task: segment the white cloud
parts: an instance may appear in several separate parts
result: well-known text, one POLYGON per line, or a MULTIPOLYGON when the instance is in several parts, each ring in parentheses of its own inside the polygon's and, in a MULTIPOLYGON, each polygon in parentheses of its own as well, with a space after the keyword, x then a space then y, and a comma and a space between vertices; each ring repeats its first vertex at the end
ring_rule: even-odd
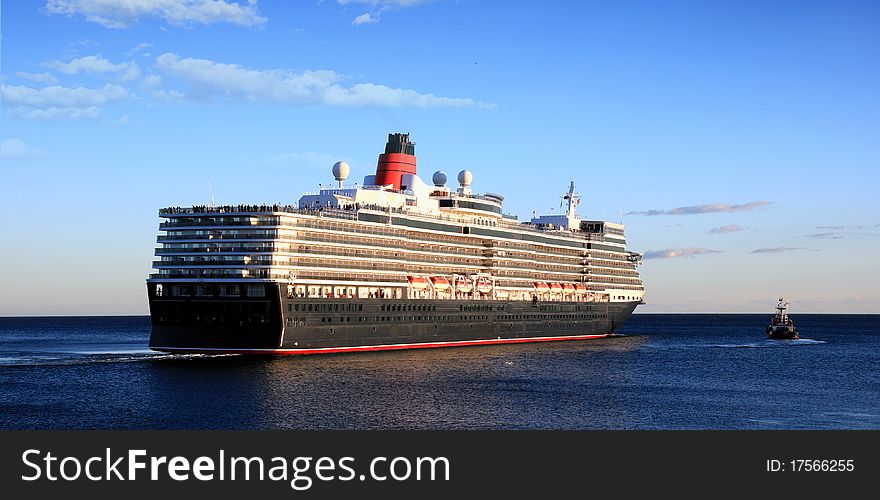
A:
POLYGON ((141 87, 148 89, 153 89, 157 88, 161 85, 162 79, 159 75, 152 74, 145 77, 141 83, 141 87))
POLYGON ((80 119, 96 119, 100 117, 101 113, 99 108, 95 106, 83 107, 50 107, 37 109, 20 106, 9 109, 10 114, 19 118, 31 120, 52 121, 63 119, 79 120, 80 119))
POLYGON ((426 3, 426 0, 336 0, 339 5, 359 4, 373 6, 373 12, 367 12, 358 16, 353 20, 352 24, 356 26, 361 25, 378 23, 380 20, 380 15, 394 8, 404 8, 426 3))
POLYGON ((468 98, 453 98, 419 93, 413 90, 393 88, 371 83, 360 83, 347 87, 341 85, 339 75, 329 70, 305 71, 299 73, 281 69, 264 70, 252 69, 233 64, 220 63, 205 59, 181 58, 172 52, 157 57, 157 66, 164 75, 181 79, 189 86, 188 96, 196 99, 225 98, 238 100, 274 102, 297 105, 322 104, 337 106, 437 107, 443 106, 458 107, 491 107, 492 105, 478 102, 468 98))
POLYGON ((47 0, 46 9, 49 13, 71 16, 82 15, 87 20, 111 28, 121 29, 137 22, 143 17, 156 17, 174 25, 229 23, 249 27, 263 26, 268 20, 260 15, 255 0, 249 0, 245 3, 230 2, 225 0, 53 0, 47 0))
POLYGON ((4 85, 0 86, 0 94, 3 104, 8 110, 11 115, 19 118, 36 120, 77 119, 94 119, 100 116, 100 106, 112 101, 120 100, 129 96, 128 91, 122 87, 108 84, 101 88, 51 86, 40 89, 36 89, 25 86, 12 86, 4 85))
POLYGON ((131 57, 135 54, 140 52, 144 52, 143 56, 147 56, 151 55, 145 50, 153 46, 152 44, 148 43, 140 43, 129 51, 125 53, 126 57, 131 57))
POLYGON ((673 248, 660 250, 650 251, 645 252, 643 256, 644 260, 655 259, 662 259, 683 257, 688 258, 706 254, 719 253, 720 251, 703 248, 688 247, 680 249, 673 248))
POLYGON ((53 75, 47 72, 39 73, 21 72, 17 72, 16 76, 30 80, 35 82, 47 84, 54 84, 58 82, 58 79, 53 75))
POLYGON ((7 159, 16 159, 39 158, 47 157, 47 151, 38 148, 34 148, 28 145, 22 140, 14 138, 10 138, 0 142, 0 158, 7 159))
POLYGON ((755 201, 742 204, 728 204, 718 203, 679 207, 665 210, 661 209, 654 209, 643 211, 635 211, 627 212, 626 215, 643 215, 647 216, 668 215, 685 215, 709 213, 750 211, 762 208, 773 203, 769 201, 755 201))
POLYGON ((74 59, 67 63, 56 61, 45 63, 44 66, 50 67, 66 74, 76 74, 80 72, 90 74, 115 74, 120 80, 127 81, 134 80, 140 76, 140 69, 136 63, 132 62, 115 64, 104 58, 99 55, 91 55, 74 59))
POLYGON ((377 23, 379 21, 378 17, 374 17, 369 13, 365 13, 358 16, 353 20, 352 24, 356 26, 360 25, 377 23))
POLYGON ((342 5, 355 4, 362 4, 385 7, 396 7, 403 8, 426 3, 426 0, 337 0, 338 3, 342 5))
POLYGON ((154 98, 161 101, 170 102, 180 101, 184 99, 185 95, 181 92, 172 90, 168 91, 164 90, 155 90, 150 93, 154 98))
POLYGON ((0 85, 0 93, 4 104, 32 107, 77 107, 102 105, 110 101, 118 100, 127 97, 130 93, 124 88, 117 85, 108 84, 101 88, 96 88, 52 86, 36 89, 26 86, 0 85))

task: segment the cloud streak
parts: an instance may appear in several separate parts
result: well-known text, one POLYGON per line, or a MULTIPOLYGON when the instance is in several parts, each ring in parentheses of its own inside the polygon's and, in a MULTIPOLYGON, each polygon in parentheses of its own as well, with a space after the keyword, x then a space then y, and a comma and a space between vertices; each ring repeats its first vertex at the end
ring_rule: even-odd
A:
POLYGON ((664 259, 684 257, 685 258, 690 258, 701 255, 720 253, 720 251, 705 248, 691 247, 686 248, 672 248, 660 250, 646 251, 643 256, 643 259, 647 260, 656 259, 664 259))
POLYGON ((372 12, 367 12, 357 16, 352 23, 355 26, 378 23, 382 14, 392 9, 397 9, 415 6, 421 4, 426 3, 426 0, 337 0, 337 3, 341 5, 360 4, 372 7, 372 12))
POLYGON ((247 4, 218 0, 47 0, 46 12, 59 15, 74 16, 81 15, 88 21, 100 24, 108 28, 123 29, 137 23, 142 18, 159 18, 173 25, 182 26, 194 24, 205 24, 228 23, 248 27, 259 27, 266 23, 267 19, 260 15, 255 0, 249 0, 247 4))
POLYGON ((744 229, 737 225, 726 225, 710 229, 710 233, 715 234, 728 234, 742 231, 744 229))
POLYGON ((38 73, 26 72, 17 72, 16 76, 30 80, 36 82, 46 84, 53 84, 58 83, 58 79, 53 75, 47 72, 38 73))
POLYGON ((121 86, 109 84, 99 88, 52 86, 37 89, 25 86, 5 85, 0 86, 0 97, 4 106, 8 109, 11 115, 24 119, 50 121, 60 119, 94 119, 100 116, 100 106, 115 101, 129 97, 129 92, 121 86))
POLYGON ((110 74, 114 75, 123 81, 130 81, 136 79, 140 76, 140 68, 136 63, 132 62, 115 64, 99 55, 92 55, 74 59, 67 63, 59 61, 52 61, 43 65, 47 67, 53 68, 62 73, 70 75, 81 73, 92 74, 110 74))
POLYGON ((831 231, 827 232, 805 235, 808 237, 818 239, 842 239, 843 235, 837 231, 831 231))
POLYGON ((782 253, 786 253, 793 252, 801 250, 806 250, 806 248, 800 247, 774 247, 770 248, 762 248, 756 249, 751 252, 753 254, 782 253))
POLYGON ((37 109, 20 106, 9 109, 9 113, 13 116, 22 119, 28 120, 49 121, 55 121, 63 119, 75 120, 86 119, 96 119, 101 117, 101 109, 95 106, 81 107, 60 107, 52 106, 45 108, 37 109))
POLYGON ((341 76, 330 70, 304 71, 299 73, 288 70, 276 69, 265 70, 253 69, 234 64, 221 63, 206 59, 182 58, 172 53, 165 53, 157 58, 157 67, 166 76, 180 79, 189 86, 187 96, 194 99, 225 99, 258 102, 282 103, 292 105, 310 105, 319 104, 348 107, 378 106, 383 107, 492 107, 488 105, 468 98, 453 98, 420 93, 413 90, 394 88, 372 83, 359 83, 346 87, 341 82, 341 76))
POLYGON ((51 86, 40 89, 36 89, 25 86, 0 86, 0 93, 5 104, 35 107, 103 105, 109 101, 121 99, 128 96, 128 91, 120 86, 108 84, 101 88, 51 86))
POLYGON ((768 201, 755 201, 746 203, 729 205, 720 203, 698 205, 679 207, 665 210, 659 209, 655 209, 643 211, 634 211, 628 212, 624 215, 640 215, 647 216, 670 215, 687 215, 711 213, 725 213, 750 211, 765 207, 772 203, 768 201))

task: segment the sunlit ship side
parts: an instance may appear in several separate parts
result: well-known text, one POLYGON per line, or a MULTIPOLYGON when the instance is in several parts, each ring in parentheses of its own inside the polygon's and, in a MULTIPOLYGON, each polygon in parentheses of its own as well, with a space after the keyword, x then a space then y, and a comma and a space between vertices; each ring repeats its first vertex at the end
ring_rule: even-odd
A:
POLYGON ((614 335, 645 296, 637 268, 641 255, 626 250, 623 225, 599 220, 582 220, 575 214, 579 199, 572 182, 565 196, 566 213, 542 216, 523 223, 502 211, 503 196, 489 193, 478 195, 471 192, 472 173, 460 171, 458 189, 447 188, 447 175, 436 171, 429 186, 418 177, 415 146, 407 134, 389 134, 384 154, 380 154, 376 174, 366 176, 362 186, 345 187, 350 167, 341 161, 332 168, 338 184, 301 197, 297 205, 256 205, 173 207, 162 209, 155 272, 147 281, 152 325, 150 348, 163 352, 298 354, 589 339, 614 335))

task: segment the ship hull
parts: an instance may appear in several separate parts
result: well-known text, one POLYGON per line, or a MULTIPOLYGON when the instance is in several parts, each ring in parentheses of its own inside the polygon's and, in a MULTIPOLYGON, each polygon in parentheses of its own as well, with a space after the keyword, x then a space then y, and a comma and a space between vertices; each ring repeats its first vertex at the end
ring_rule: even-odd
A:
POLYGON ((315 354, 537 342, 586 340, 612 336, 629 318, 639 302, 581 302, 557 301, 465 300, 282 297, 276 284, 266 285, 266 295, 258 298, 188 297, 160 297, 150 294, 152 329, 149 348, 157 351, 187 353, 230 353, 284 355, 293 354, 315 354))
POLYGON ((798 339, 800 338, 797 329, 793 327, 774 327, 770 326, 772 327, 768 327, 768 338, 776 340, 787 340, 798 339))

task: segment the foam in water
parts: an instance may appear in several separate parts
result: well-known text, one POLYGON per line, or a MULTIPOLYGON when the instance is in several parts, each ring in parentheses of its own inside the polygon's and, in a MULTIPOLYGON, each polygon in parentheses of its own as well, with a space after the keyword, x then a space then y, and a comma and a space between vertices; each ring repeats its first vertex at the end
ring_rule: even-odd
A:
POLYGON ((124 363, 167 360, 181 360, 215 358, 233 356, 239 356, 234 354, 179 354, 161 353, 148 351, 122 351, 98 353, 53 353, 49 355, 41 353, 20 353, 14 357, 0 357, 0 367, 7 366, 46 366, 79 365, 98 363, 124 363))
POLYGON ((715 344, 709 345, 709 347, 724 348, 763 348, 786 347, 826 344, 827 342, 823 341, 808 339, 776 340, 774 339, 769 339, 759 342, 740 344, 715 344))

